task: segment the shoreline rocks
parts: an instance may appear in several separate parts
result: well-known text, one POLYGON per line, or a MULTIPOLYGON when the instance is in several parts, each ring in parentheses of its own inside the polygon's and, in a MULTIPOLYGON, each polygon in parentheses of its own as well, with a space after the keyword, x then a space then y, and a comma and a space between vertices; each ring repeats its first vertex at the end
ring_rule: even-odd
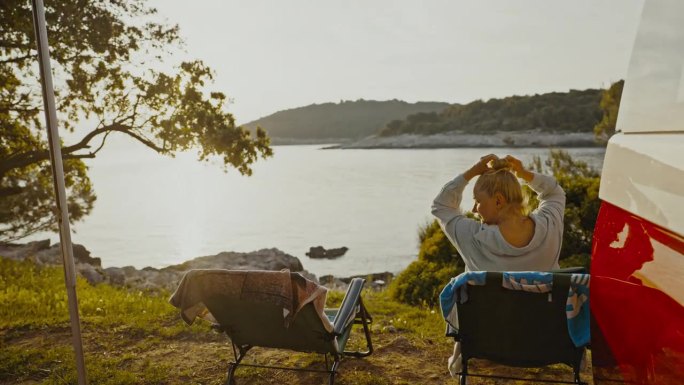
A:
MULTIPOLYGON (((226 269, 249 270, 276 270, 288 269, 293 272, 298 272, 308 278, 318 282, 316 276, 304 270, 301 261, 297 258, 275 248, 260 250, 246 253, 234 252, 224 252, 214 255, 199 257, 180 264, 160 268, 146 267, 139 270, 132 266, 102 268, 100 258, 92 258, 89 251, 83 245, 73 244, 74 261, 77 272, 91 284, 96 285, 104 282, 112 285, 129 287, 145 290, 165 289, 170 291, 174 291, 186 271, 193 269, 226 269)), ((0 244, 0 257, 16 260, 28 260, 40 266, 45 265, 62 265, 60 244, 51 245, 49 240, 31 242, 24 244, 0 244)))
POLYGON ((424 149, 445 148, 511 147, 515 148, 528 147, 534 148, 539 147, 601 147, 596 141, 593 133, 584 132, 568 133, 561 133, 543 132, 539 130, 530 130, 528 131, 514 131, 510 132, 504 131, 495 132, 484 135, 467 133, 456 131, 432 135, 405 134, 385 137, 375 136, 370 136, 357 141, 326 147, 322 149, 397 149, 420 148, 424 149))
MULTIPOLYGON (((92 285, 106 283, 114 286, 127 287, 142 290, 153 290, 164 289, 173 292, 184 275, 190 269, 227 269, 250 270, 267 270, 278 271, 284 269, 300 273, 306 277, 330 289, 345 291, 352 278, 360 277, 366 279, 366 287, 376 289, 384 288, 394 277, 393 273, 387 272, 356 275, 349 277, 337 277, 330 275, 325 275, 318 278, 304 269, 300 259, 275 248, 265 249, 246 253, 236 252, 223 252, 213 255, 198 257, 182 263, 161 268, 147 267, 140 269, 131 266, 102 268, 101 258, 92 257, 90 252, 83 245, 73 244, 75 270, 92 285)), ((62 264, 60 244, 51 245, 49 239, 21 244, 0 244, 0 257, 19 261, 28 260, 40 266, 62 264)), ((345 247, 327 250, 319 246, 326 258, 335 258, 344 254, 349 249, 345 247)))
POLYGON ((386 287, 393 279, 395 275, 390 272, 382 272, 380 273, 375 273, 360 275, 356 275, 342 278, 331 275, 324 275, 319 278, 320 284, 330 289, 336 290, 345 291, 349 283, 354 278, 362 278, 366 279, 366 288, 380 289, 386 287))

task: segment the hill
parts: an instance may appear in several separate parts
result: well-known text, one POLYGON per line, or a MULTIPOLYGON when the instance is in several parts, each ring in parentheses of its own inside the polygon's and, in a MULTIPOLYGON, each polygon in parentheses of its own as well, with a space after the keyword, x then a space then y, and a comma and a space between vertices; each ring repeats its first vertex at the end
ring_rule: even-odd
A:
POLYGON ((376 133, 391 121, 405 118, 410 115, 420 113, 434 113, 444 110, 450 104, 442 102, 424 102, 410 103, 398 100, 378 101, 360 99, 356 101, 342 101, 338 103, 329 103, 317 104, 280 111, 270 115, 248 123, 244 125, 252 130, 259 126, 264 128, 275 143, 288 143, 323 142, 330 139, 337 140, 345 140, 358 139, 376 133))
POLYGON ((528 131, 555 133, 593 133, 593 128, 602 118, 600 103, 603 90, 597 89, 571 90, 567 92, 555 92, 525 96, 513 96, 500 99, 491 99, 487 101, 477 100, 464 105, 452 105, 439 112, 422 112, 411 115, 405 119, 391 121, 379 132, 379 136, 387 137, 405 134, 431 135, 457 131, 461 133, 483 135, 497 132, 528 131))

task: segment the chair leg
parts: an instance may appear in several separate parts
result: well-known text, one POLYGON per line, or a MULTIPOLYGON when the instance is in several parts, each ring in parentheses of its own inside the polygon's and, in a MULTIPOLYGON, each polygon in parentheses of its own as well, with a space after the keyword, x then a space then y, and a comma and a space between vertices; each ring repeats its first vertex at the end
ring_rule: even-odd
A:
POLYGON ((237 368, 237 364, 229 363, 228 376, 225 385, 235 385, 234 373, 237 368))
POLYGON ((586 385, 586 383, 581 381, 580 374, 580 370, 581 369, 577 368, 575 369, 574 370, 574 383, 577 384, 582 385, 586 385))
POLYGON ((460 378, 460 385, 467 385, 467 372, 468 374, 467 365, 467 359, 464 358, 462 362, 462 368, 460 378))
POLYGON ((329 385, 334 385, 335 375, 336 377, 336 372, 340 362, 340 357, 335 355, 333 364, 332 365, 330 369, 329 380, 329 385))
POLYGON ((232 346, 235 359, 235 362, 229 363, 228 373, 228 377, 226 381, 225 385, 235 385, 236 383, 234 377, 235 372, 239 364, 246 354, 252 347, 248 345, 242 346, 237 346, 231 341, 232 346))
POLYGON ((370 333, 369 322, 369 316, 361 300, 360 301, 361 309, 362 324, 367 345, 367 351, 363 355, 366 356, 372 354, 373 348, 370 333))
POLYGON ((370 331, 370 327, 369 325, 372 320, 372 318, 365 308, 363 302, 360 298, 359 301, 360 311, 356 314, 356 318, 354 320, 354 324, 360 324, 362 325, 367 346, 366 351, 362 352, 356 351, 346 351, 342 352, 346 355, 351 356, 358 358, 361 358, 369 356, 373 353, 373 348, 370 331))

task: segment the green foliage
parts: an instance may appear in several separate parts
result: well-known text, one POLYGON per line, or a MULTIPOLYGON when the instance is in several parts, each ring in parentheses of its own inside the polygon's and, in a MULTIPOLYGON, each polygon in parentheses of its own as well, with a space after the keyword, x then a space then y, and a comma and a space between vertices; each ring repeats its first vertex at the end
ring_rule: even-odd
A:
POLYGON ((338 103, 327 103, 317 104, 281 111, 246 124, 247 127, 254 128, 258 126, 264 127, 270 136, 279 138, 302 139, 358 139, 375 133, 378 129, 394 119, 402 119, 411 114, 435 113, 447 107, 449 103, 431 102, 425 102, 409 103, 397 100, 383 101, 361 100, 354 101, 342 101, 338 103))
POLYGON ((413 333, 418 338, 422 338, 435 339, 443 337, 444 329, 444 321, 439 311, 394 300, 392 293, 388 290, 382 291, 366 290, 363 294, 364 303, 373 317, 373 329, 374 333, 390 333, 389 328, 392 325, 397 331, 413 333))
POLYGON ((597 139, 602 142, 607 142, 610 137, 615 133, 617 118, 624 84, 624 80, 613 83, 608 89, 603 91, 601 96, 600 107, 603 113, 603 117, 599 123, 595 125, 594 132, 597 139))
MULTIPOLYGON (((21 262, 0 258, 0 329, 11 327, 37 327, 48 325, 68 324, 69 318, 63 270, 57 267, 39 267, 29 261, 21 262)), ((103 284, 92 286, 79 276, 77 286, 80 315, 85 322, 101 326, 110 326, 125 325, 143 330, 160 327, 152 322, 162 317, 172 318, 178 312, 167 302, 168 292, 145 293, 118 288, 103 284)))
POLYGON ((414 261, 393 280, 390 286, 389 291, 392 298, 408 304, 433 306, 437 304, 439 293, 442 287, 454 276, 463 271, 464 265, 457 251, 442 231, 437 221, 433 221, 419 229, 419 235, 420 247, 418 260, 414 261))
MULTIPOLYGON (((147 6, 144 0, 118 1, 92 1, 64 0, 46 4, 46 16, 60 128, 70 130, 77 139, 71 144, 63 144, 62 153, 66 162, 65 169, 71 221, 79 220, 91 211, 95 197, 82 159, 94 158, 105 145, 109 134, 124 135, 161 154, 172 156, 179 151, 198 148, 200 161, 216 155, 221 158, 225 169, 234 168, 244 175, 251 175, 251 165, 259 156, 268 158, 272 153, 266 133, 258 129, 254 138, 246 129, 236 126, 233 116, 225 110, 227 95, 208 89, 213 79, 213 71, 200 61, 183 62, 170 74, 155 69, 163 58, 168 61, 171 53, 178 50, 181 44, 177 27, 156 22, 156 10, 147 6)), ((36 231, 56 229, 57 223, 52 210, 53 190, 42 118, 42 97, 36 55, 30 1, 5 0, 0 7, 0 94, 0 223, 0 241, 20 238, 36 231)))
POLYGON ((560 150, 551 150, 546 160, 542 162, 540 157, 535 157, 530 169, 540 172, 551 173, 563 188, 566 194, 566 206, 565 210, 563 242, 561 250, 561 262, 565 265, 571 262, 579 266, 584 266, 588 268, 592 245, 593 233, 600 206, 600 201, 598 197, 600 178, 599 172, 591 168, 587 163, 572 159, 568 152, 560 150))
POLYGON ((409 133, 427 135, 455 131, 462 131, 467 133, 484 134, 496 131, 518 131, 535 129, 547 132, 590 132, 601 118, 601 113, 598 104, 602 90, 587 89, 582 91, 572 90, 566 93, 554 92, 540 95, 524 96, 513 96, 501 99, 491 99, 485 102, 478 100, 465 105, 453 105, 438 113, 420 113, 408 116, 405 120, 391 122, 379 132, 382 137, 409 133))

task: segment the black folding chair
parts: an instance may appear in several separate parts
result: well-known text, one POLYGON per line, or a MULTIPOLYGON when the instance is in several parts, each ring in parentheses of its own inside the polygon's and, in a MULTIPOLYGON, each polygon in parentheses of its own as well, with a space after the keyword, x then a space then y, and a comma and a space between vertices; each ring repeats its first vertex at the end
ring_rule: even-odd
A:
POLYGON ((570 282, 570 272, 581 272, 575 268, 562 273, 554 273, 552 291, 548 293, 536 293, 512 290, 502 287, 502 272, 487 272, 485 285, 471 285, 467 287, 468 299, 463 303, 457 303, 459 326, 458 331, 448 324, 446 335, 461 343, 462 368, 460 385, 466 385, 468 377, 488 377, 539 382, 583 384, 580 380, 580 367, 586 347, 576 347, 570 337, 567 324, 566 303, 570 282), (469 373, 468 361, 472 358, 486 359, 502 365, 517 367, 539 367, 557 363, 568 364, 573 370, 574 374, 573 381, 551 380, 544 380, 469 373))
POLYGON ((365 279, 355 278, 350 283, 345 296, 339 309, 325 309, 325 314, 333 325, 333 331, 328 331, 312 302, 301 308, 289 325, 284 325, 283 308, 270 303, 251 301, 215 293, 201 300, 218 323, 214 328, 228 335, 232 343, 235 360, 229 364, 227 384, 235 384, 234 376, 238 367, 245 366, 289 370, 327 373, 329 377, 329 385, 333 384, 342 356, 365 357, 371 354, 373 350, 369 327, 372 320, 363 303, 361 294, 365 279), (241 362, 252 347, 265 347, 323 354, 325 358, 325 369, 311 369, 248 364, 241 362), (361 325, 365 336, 366 347, 364 351, 345 350, 353 325, 361 325))

